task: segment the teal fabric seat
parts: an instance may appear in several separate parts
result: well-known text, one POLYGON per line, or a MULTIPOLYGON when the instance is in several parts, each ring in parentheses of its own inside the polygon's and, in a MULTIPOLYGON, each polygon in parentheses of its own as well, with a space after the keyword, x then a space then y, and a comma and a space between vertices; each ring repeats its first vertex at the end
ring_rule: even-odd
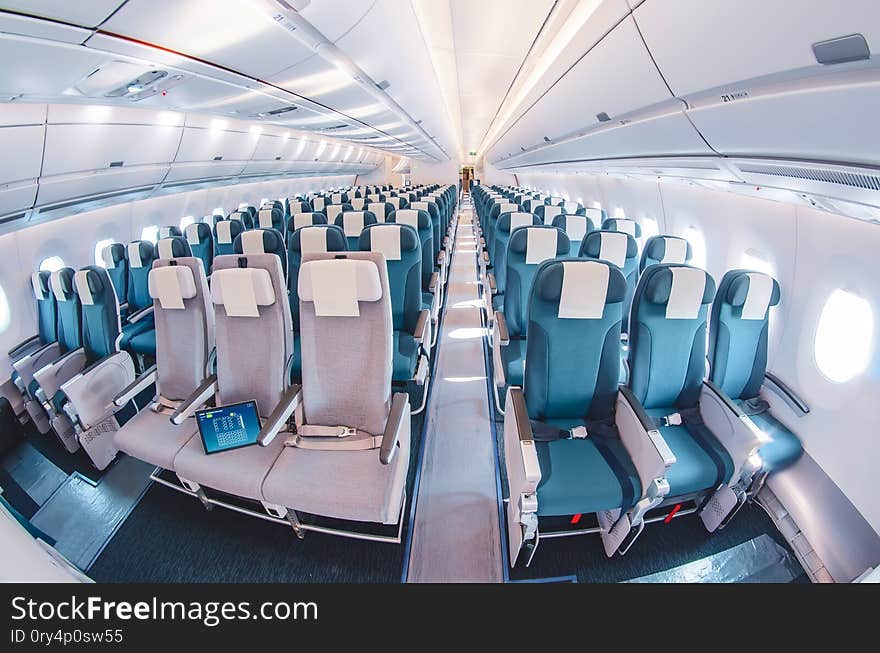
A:
POLYGON ((436 268, 435 261, 433 239, 433 228, 430 217, 427 211, 415 209, 401 209, 390 213, 384 222, 395 224, 404 224, 416 229, 420 240, 422 256, 421 267, 422 290, 428 297, 431 279, 436 268))
POLYGON ((418 231, 409 225, 393 223, 381 223, 367 226, 360 235, 359 250, 382 253, 386 263, 390 293, 394 334, 394 356, 392 380, 398 382, 408 381, 414 378, 419 355, 419 345, 414 341, 416 327, 424 307, 421 286, 422 252, 418 231))
POLYGON ((362 231, 367 227, 378 223, 376 216, 370 211, 343 211, 331 221, 327 220, 342 228, 345 234, 349 251, 359 251, 360 236, 362 231))
POLYGON ((428 213, 432 230, 432 252, 433 260, 437 260, 440 251, 442 247, 443 237, 445 230, 443 226, 439 207, 437 203, 426 198, 410 202, 408 209, 423 211, 428 213))
POLYGON ((551 224, 565 231, 569 238, 570 242, 570 251, 569 255, 574 257, 579 255, 582 243, 585 236, 595 230, 595 226, 591 220, 586 216, 561 214, 553 218, 551 224))
POLYGON ((613 231, 625 233, 632 236, 637 239, 641 237, 642 233, 641 226, 636 221, 626 218, 606 218, 601 225, 601 230, 606 231, 613 231))
POLYGON ((512 233, 517 229, 524 227, 542 225, 542 221, 535 214, 522 212, 509 212, 500 214, 495 223, 493 241, 493 250, 490 255, 493 262, 497 294, 503 296, 506 288, 507 268, 506 264, 507 254, 507 247, 512 233))
POLYGON ((771 473, 785 469, 799 460, 803 453, 803 444, 799 438, 768 412, 749 416, 757 427, 771 438, 771 442, 761 447, 758 451, 763 463, 762 471, 771 473))
POLYGON ((488 251, 491 267, 496 267, 494 256, 496 252, 495 245, 495 239, 497 222, 501 215, 508 213, 514 213, 523 212, 523 208, 516 204, 510 202, 490 200, 491 204, 487 206, 487 214, 483 229, 487 253, 488 251))
POLYGON ((128 343, 128 347, 132 352, 147 355, 155 355, 156 349, 156 333, 154 327, 131 336, 128 343))
POLYGON ((286 280, 288 259, 284 239, 282 232, 272 228, 255 228, 238 235, 233 244, 234 253, 247 255, 260 254, 274 254, 280 259, 283 274, 286 280))
POLYGON ((526 355, 526 342, 525 338, 520 337, 516 338, 511 338, 508 345, 502 349, 502 359, 504 366, 505 376, 508 386, 522 386, 524 378, 524 367, 526 355))
MULTIPOLYGON (((126 248, 129 265, 128 294, 128 314, 131 315, 152 306, 152 299, 149 294, 148 280, 153 261, 157 258, 156 246, 150 241, 141 240, 130 243, 126 248)), ((127 323, 123 325, 122 331, 121 348, 130 350, 130 341, 135 335, 154 329, 154 321, 152 315, 148 315, 134 323, 127 323)))
POLYGON ((214 226, 213 232, 214 240, 214 252, 217 257, 234 253, 234 242, 238 235, 245 230, 245 226, 241 220, 232 218, 218 221, 214 226))
POLYGON ((644 271, 649 266, 662 263, 679 264, 690 263, 693 253, 692 248, 686 239, 674 236, 658 235, 648 239, 645 244, 640 261, 639 268, 640 272, 644 271))
POLYGON ((107 270, 113 284, 119 304, 124 304, 127 300, 128 278, 128 263, 125 246, 121 243, 111 243, 102 250, 101 257, 104 266, 107 270))
POLYGON ((714 279, 703 270, 685 265, 657 264, 648 267, 639 282, 633 301, 628 359, 630 370, 629 386, 637 399, 654 419, 660 432, 676 457, 676 461, 666 472, 670 487, 669 498, 711 491, 731 479, 735 471, 732 459, 715 436, 701 422, 699 403, 705 371, 706 333, 709 306, 715 295, 714 279), (664 426, 662 418, 676 414, 681 417, 682 425, 664 426))
POLYGON ((185 237, 190 247, 193 256, 201 260, 206 275, 210 274, 213 263, 214 253, 214 244, 211 226, 203 222, 199 222, 188 225, 184 231, 185 237))
POLYGON ((579 253, 579 257, 591 260, 604 260, 612 263, 622 270, 627 286, 627 293, 624 300, 622 332, 629 333, 629 322, 632 300, 636 287, 639 275, 638 266, 638 246, 635 238, 627 233, 602 229, 588 233, 583 239, 579 253))

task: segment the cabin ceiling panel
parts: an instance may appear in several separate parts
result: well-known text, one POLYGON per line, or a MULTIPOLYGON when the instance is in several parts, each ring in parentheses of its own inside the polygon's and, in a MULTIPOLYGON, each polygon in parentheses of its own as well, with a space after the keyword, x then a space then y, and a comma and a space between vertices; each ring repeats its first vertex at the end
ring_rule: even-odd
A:
POLYGON ((0 68, 0 100, 19 96, 41 98, 56 97, 97 68, 104 59, 103 55, 78 46, 6 34, 1 34, 0 39, 0 60, 8 63, 0 68), (12 61, 15 65, 7 65, 12 61))
POLYGON ((108 17, 119 7, 124 4, 124 0, 69 0, 65 1, 53 0, 3 0, 0 4, 0 10, 9 10, 52 19, 85 27, 96 27, 108 17))
POLYGON ((0 185, 21 180, 32 180, 39 177, 42 158, 44 136, 45 130, 43 125, 27 125, 6 127, 0 128, 0 150, 11 155, 0 158, 0 185))

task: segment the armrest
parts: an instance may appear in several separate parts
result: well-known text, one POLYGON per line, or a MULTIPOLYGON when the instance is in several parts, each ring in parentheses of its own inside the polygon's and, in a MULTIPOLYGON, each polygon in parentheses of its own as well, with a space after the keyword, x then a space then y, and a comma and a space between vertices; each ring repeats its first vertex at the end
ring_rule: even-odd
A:
POLYGON ((434 293, 438 287, 439 283, 439 272, 433 272, 429 282, 428 291, 434 293))
POLYGON ((63 383, 70 379, 83 370, 86 364, 86 356, 83 348, 79 348, 69 352, 60 358, 50 363, 36 372, 33 376, 49 401, 55 395, 63 383))
POLYGON ((506 324, 506 320, 502 311, 494 311, 494 340, 500 341, 501 346, 505 346, 509 345, 509 333, 506 324))
POLYGON ((430 341, 430 334, 429 330, 430 326, 430 312, 427 310, 420 310, 419 317, 414 332, 414 341, 420 345, 430 341))
POLYGON ((490 264, 490 260, 488 252, 485 250, 483 250, 482 255, 483 261, 486 265, 490 264))
POLYGON ((130 383, 135 377, 134 363, 128 352, 116 352, 92 365, 62 384, 61 389, 65 394, 82 428, 87 429, 97 424, 117 411, 112 401, 117 389, 130 383))
POLYGON ((54 361, 58 360, 61 356, 60 344, 57 342, 52 342, 20 358, 13 363, 13 367, 20 377, 25 388, 29 385, 37 371, 54 361))
POLYGON ((675 456, 649 416, 629 388, 621 387, 617 397, 615 416, 615 422, 620 437, 637 471, 642 487, 643 497, 647 496, 648 492, 659 485, 655 482, 665 478, 667 470, 676 462, 675 456))
POLYGON ((515 501, 521 493, 530 494, 535 492, 542 476, 522 388, 515 386, 508 388, 506 399, 506 409, 504 419, 504 433, 505 459, 507 468, 511 502, 515 501))
POLYGON ((446 251, 441 249, 438 255, 437 260, 437 265, 442 266, 443 266, 446 260, 446 251))
POLYGON ((115 397, 113 401, 114 405, 118 407, 122 407, 134 398, 134 397, 156 381, 157 377, 157 365, 155 364, 147 370, 119 393, 115 397))
POLYGON ((24 355, 35 351, 38 347, 40 340, 38 335, 34 335, 30 337, 12 347, 8 352, 8 357, 12 359, 18 358, 24 355))
POLYGON ((494 314, 493 338, 491 338, 493 361, 493 379, 497 388, 502 389, 506 384, 506 375, 504 361, 502 355, 501 349, 509 344, 509 337, 504 314, 497 310, 494 314))
POLYGON ((492 295, 497 294, 497 283, 493 272, 488 272, 487 276, 489 288, 492 295))
POLYGON ((730 481, 733 485, 740 479, 743 469, 753 467, 748 461, 758 449, 770 440, 719 387, 710 381, 704 381, 699 402, 700 414, 704 423, 729 454, 735 466, 735 471, 730 481))
POLYGON ((211 397, 216 393, 217 387, 217 379, 216 375, 211 375, 199 386, 169 418, 172 424, 180 425, 187 419, 211 397))
POLYGON ((294 384, 289 387, 285 392, 276 408, 263 425, 257 438, 257 442, 262 446, 266 446, 272 442, 278 433, 287 423, 290 417, 294 412, 300 403, 302 397, 301 386, 294 384))
POLYGON ((129 306, 127 301, 119 304, 119 307, 120 313, 124 313, 128 311, 129 306))
POLYGON ((394 393, 392 400, 392 405, 383 435, 379 456, 380 464, 387 465, 392 461, 396 453, 398 443, 403 429, 409 426, 410 414, 410 406, 408 396, 404 393, 394 393))
POLYGON ((154 306, 149 306, 129 315, 127 319, 130 324, 136 323, 140 321, 146 317, 152 314, 154 310, 154 306))
POLYGON ((767 387, 772 390, 777 394, 796 411, 803 415, 809 414, 810 410, 808 406, 791 388, 775 375, 769 372, 765 372, 765 380, 768 381, 767 387))

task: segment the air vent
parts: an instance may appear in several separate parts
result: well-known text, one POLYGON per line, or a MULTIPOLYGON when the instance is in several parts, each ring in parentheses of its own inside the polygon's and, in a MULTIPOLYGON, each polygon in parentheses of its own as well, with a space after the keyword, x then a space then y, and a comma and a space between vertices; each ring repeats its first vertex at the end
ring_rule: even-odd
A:
POLYGON ((330 126, 332 127, 321 128, 321 131, 330 131, 347 128, 349 126, 345 124, 338 124, 340 125, 330 126))
POLYGON ((297 110, 299 108, 296 106, 291 106, 287 107, 284 107, 265 112, 259 115, 266 116, 273 116, 278 115, 297 110))
POLYGON ((382 90, 387 90, 390 86, 390 82, 386 81, 388 80, 384 80, 376 84, 377 87, 382 90))
POLYGON ((220 161, 224 158, 221 156, 216 156, 212 158, 214 159, 212 160, 216 161, 220 161))
POLYGON ((833 65, 850 62, 870 59, 871 53, 865 38, 862 34, 854 34, 816 43, 812 47, 817 62, 823 65, 833 65))
POLYGON ((596 115, 597 120, 600 122, 607 122, 611 120, 610 116, 605 112, 601 112, 596 115))
POLYGON ((868 190, 880 191, 880 175, 869 174, 821 168, 806 168, 778 165, 753 165, 739 166, 743 172, 801 179, 840 185, 868 190))
POLYGON ((0 219, 0 224, 4 224, 7 223, 24 218, 26 215, 26 213, 20 213, 0 219))
POLYGON ((125 164, 123 161, 114 161, 109 164, 110 169, 111 168, 121 167, 125 164))

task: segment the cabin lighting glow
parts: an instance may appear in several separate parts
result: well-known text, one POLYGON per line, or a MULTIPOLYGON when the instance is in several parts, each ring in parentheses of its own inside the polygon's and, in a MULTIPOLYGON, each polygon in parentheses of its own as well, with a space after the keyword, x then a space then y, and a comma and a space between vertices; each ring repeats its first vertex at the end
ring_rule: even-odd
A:
POLYGON ((258 125, 252 125, 250 128, 250 134, 255 137, 259 136, 262 132, 262 126, 258 125))
POLYGON ((143 227, 141 234, 141 240, 153 242, 155 244, 158 239, 159 227, 155 225, 143 227))
POLYGON ((707 252, 705 240, 701 232, 694 226, 690 226, 686 229, 683 237, 690 243, 693 253, 691 264, 700 268, 705 268, 707 263, 707 252))
POLYGON ((641 225, 642 233, 642 239, 645 241, 650 238, 659 234, 659 229, 657 221, 651 218, 646 217, 639 220, 641 225))
POLYGON ((0 286, 0 333, 6 332, 11 323, 11 312, 6 293, 5 292, 2 286, 0 286))
POLYGON ((40 271, 54 272, 66 266, 62 258, 58 256, 51 256, 42 260, 39 266, 40 271))
POLYGON ((759 272, 772 276, 774 273, 773 267, 769 261, 765 258, 761 252, 750 248, 744 252, 740 264, 742 268, 759 272))
POLYGON ((190 215, 189 216, 185 216, 181 218, 180 222, 180 226, 181 232, 188 226, 196 222, 195 217, 190 215))
POLYGON ((218 132, 224 130, 228 126, 228 122, 225 120, 216 118, 211 120, 210 127, 211 132, 218 132))
POLYGON ((104 249, 115 242, 111 239, 102 239, 96 243, 94 250, 94 259, 95 265, 106 268, 107 266, 106 262, 103 257, 103 253, 104 249))
POLYGON ((865 371, 870 362, 874 327, 874 316, 870 305, 866 300, 851 292, 838 288, 830 295, 821 312, 818 323, 815 344, 815 361, 820 372, 832 382, 841 383, 849 381, 865 371))

